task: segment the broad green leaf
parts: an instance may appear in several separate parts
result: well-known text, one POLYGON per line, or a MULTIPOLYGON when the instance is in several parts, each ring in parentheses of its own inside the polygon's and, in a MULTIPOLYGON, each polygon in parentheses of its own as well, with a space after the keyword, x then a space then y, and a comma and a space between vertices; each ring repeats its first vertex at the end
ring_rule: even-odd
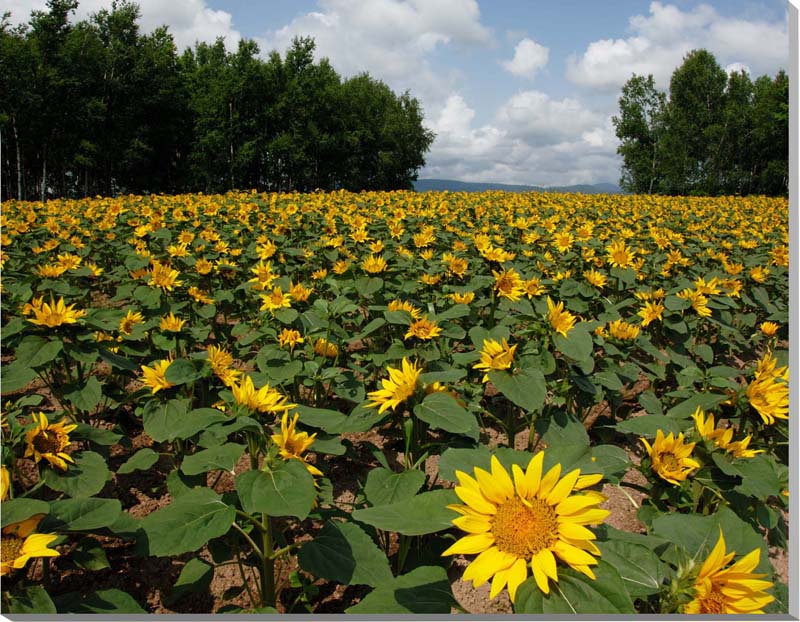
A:
POLYGON ((12 594, 10 600, 10 613, 17 614, 27 614, 50 615, 57 614, 57 610, 55 605, 46 590, 40 585, 32 585, 19 592, 12 594))
POLYGON ((194 475, 214 470, 220 470, 232 472, 235 465, 241 456, 245 449, 245 445, 231 443, 227 443, 222 445, 201 451, 185 457, 181 465, 181 471, 188 475, 194 475))
POLYGON ((122 439, 123 435, 107 429, 99 428, 83 423, 78 423, 76 429, 70 433, 71 438, 87 440, 97 445, 106 446, 110 446, 116 444, 122 439))
POLYGON ((153 399, 146 403, 142 417, 145 432, 157 442, 171 441, 177 438, 177 431, 186 424, 187 418, 188 401, 181 399, 172 399, 165 403, 153 399))
POLYGON ((79 542, 74 550, 70 552, 69 559, 81 568, 88 570, 100 570, 111 567, 101 543, 94 538, 86 537, 79 542))
POLYGON ((230 529, 235 517, 235 509, 225 504, 218 495, 208 488, 199 488, 190 490, 172 501, 169 505, 150 514, 141 520, 140 524, 145 533, 149 555, 163 557, 177 555, 198 550, 210 540, 223 535, 230 529))
POLYGON ((653 392, 648 390, 642 393, 638 397, 638 402, 650 415, 663 415, 663 407, 660 400, 653 392))
POLYGON ((608 563, 601 559, 597 566, 590 567, 597 578, 593 580, 570 568, 558 568, 559 583, 550 581, 550 594, 544 595, 531 576, 518 589, 513 611, 517 614, 618 614, 635 614, 631 598, 619 573, 608 563))
POLYGON ((741 483, 734 488, 739 493, 765 501, 768 497, 780 495, 782 487, 781 482, 773 462, 773 458, 763 454, 750 458, 734 459, 720 452, 713 452, 712 457, 713 461, 722 472, 728 475, 742 477, 741 483))
POLYGON ((184 565, 176 582, 171 589, 167 602, 172 603, 179 601, 182 597, 188 594, 200 594, 208 592, 214 573, 214 567, 205 560, 198 558, 192 558, 184 565))
MULTIPOLYGON (((121 503, 116 499, 93 498, 69 499, 50 502, 50 515, 45 520, 48 524, 52 524, 56 529, 74 531, 83 531, 96 530, 113 524, 119 517, 122 511, 121 503)), ((43 525, 43 530, 47 527, 43 525)))
POLYGON ((348 522, 335 522, 329 521, 323 527, 320 533, 301 548, 298 554, 298 561, 301 568, 315 576, 344 585, 367 585, 376 587, 393 580, 388 560, 372 539, 358 525, 348 522))
POLYGON ((203 375, 202 367, 200 367, 193 361, 186 359, 180 358, 171 362, 167 368, 165 374, 166 381, 176 386, 190 383, 195 381, 203 375))
POLYGON ((664 565, 653 551, 646 546, 618 540, 596 543, 602 554, 602 559, 612 565, 620 575, 630 595, 635 598, 644 597, 658 593, 667 576, 666 569, 664 565))
POLYGON ((700 407, 705 411, 709 411, 722 402, 729 398, 724 394, 698 393, 669 409, 666 414, 668 417, 681 418, 687 418, 692 416, 697 408, 700 407))
POLYGON ((24 338, 18 346, 15 352, 15 362, 19 365, 33 368, 40 367, 54 360, 63 349, 63 344, 59 339, 49 340, 35 335, 31 335, 24 338))
POLYGON ((490 371, 488 375, 491 382, 503 395, 516 405, 529 412, 535 412, 543 407, 547 391, 544 374, 539 369, 526 369, 520 373, 514 374, 503 371, 490 371))
MULTIPOLYGON (((232 418, 224 413, 214 408, 198 408, 190 411, 178 420, 176 429, 174 431, 175 438, 185 439, 189 438, 213 425, 221 423, 232 423, 232 418)), ((234 430, 228 430, 229 434, 234 430)))
POLYGON ((126 592, 113 588, 104 590, 99 590, 86 595, 76 592, 72 592, 53 597, 57 609, 59 614, 146 614, 145 610, 126 592))
POLYGON ((3 365, 0 372, 0 376, 2 380, 0 384, 0 390, 3 395, 16 392, 23 389, 38 377, 32 368, 17 361, 7 365, 3 365))
POLYGON ((301 520, 305 518, 311 510, 314 499, 316 495, 313 482, 313 477, 300 460, 290 460, 281 463, 277 468, 271 471, 247 471, 237 476, 235 485, 244 509, 247 513, 263 512, 273 516, 295 516, 301 520))
POLYGON ((155 464, 159 460, 159 456, 156 452, 149 448, 143 448, 138 451, 119 467, 116 474, 128 474, 138 470, 146 471, 155 464))
POLYGON ((21 522, 37 514, 47 514, 49 511, 49 505, 46 501, 24 498, 16 498, 2 502, 2 527, 15 523, 21 522))
POLYGON ((472 476, 474 467, 479 467, 489 471, 490 467, 491 453, 487 447, 482 445, 475 449, 467 448, 448 448, 441 454, 438 465, 439 473, 439 477, 447 481, 453 482, 457 482, 456 471, 458 470, 466 473, 472 476))
POLYGON ((477 428, 475 416, 458 403, 454 397, 448 393, 440 392, 433 392, 425 397, 421 403, 414 407, 414 413, 418 418, 427 423, 434 429, 441 429, 452 433, 461 434, 477 428))
POLYGON ((51 468, 44 469, 44 483, 51 489, 66 493, 68 496, 76 498, 90 497, 100 492, 110 477, 110 473, 105 460, 102 456, 94 452, 85 451, 73 455, 74 464, 68 464, 67 471, 62 471, 51 468))
POLYGON ((449 614, 455 602, 446 571, 441 566, 422 566, 381 585, 371 592, 358 603, 345 611, 349 614, 449 614))
POLYGON ((84 412, 92 413, 100 402, 102 398, 102 387, 96 376, 91 376, 82 389, 67 394, 66 397, 75 407, 84 412))
POLYGON ((587 359, 591 356, 593 349, 593 344, 592 335, 589 330, 577 324, 567 333, 567 337, 557 334, 553 334, 553 344, 557 350, 574 361, 582 361, 587 359))
POLYGON ((406 535, 422 535, 441 531, 452 526, 452 520, 457 517, 456 513, 445 506, 449 504, 458 503, 458 499, 451 489, 426 492, 391 504, 355 510, 352 514, 354 520, 365 523, 381 530, 397 532, 406 535))
POLYGON ((663 415, 654 414, 630 418, 616 424, 616 428, 617 432, 645 437, 649 439, 655 437, 658 430, 662 430, 666 436, 671 432, 676 435, 685 430, 688 424, 682 420, 673 418, 663 415))
POLYGON ((388 505, 414 496, 425 482, 425 473, 417 470, 407 470, 396 473, 384 468, 374 468, 368 474, 364 489, 364 493, 368 502, 373 506, 388 505))

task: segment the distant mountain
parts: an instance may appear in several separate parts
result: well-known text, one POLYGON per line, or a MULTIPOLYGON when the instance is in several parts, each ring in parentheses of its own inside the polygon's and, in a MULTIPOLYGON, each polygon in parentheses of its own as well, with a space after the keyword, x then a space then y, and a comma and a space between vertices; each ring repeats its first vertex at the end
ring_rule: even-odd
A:
POLYGON ((611 183, 583 184, 568 186, 547 187, 477 182, 466 182, 453 180, 435 179, 421 179, 414 182, 414 189, 419 192, 434 191, 469 192, 479 192, 491 190, 514 192, 555 192, 559 193, 614 194, 622 193, 620 187, 611 183))

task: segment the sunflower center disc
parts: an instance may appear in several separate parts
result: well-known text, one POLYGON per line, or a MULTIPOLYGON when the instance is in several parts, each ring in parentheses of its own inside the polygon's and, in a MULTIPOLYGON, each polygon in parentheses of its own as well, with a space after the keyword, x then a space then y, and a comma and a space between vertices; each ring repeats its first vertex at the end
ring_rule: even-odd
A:
POLYGON ((676 470, 680 468, 680 462, 675 455, 670 452, 666 452, 661 454, 661 460, 664 464, 669 470, 676 470))
POLYGON ((58 453, 61 449, 61 444, 56 434, 52 433, 47 436, 40 432, 32 439, 32 443, 36 451, 42 454, 53 454, 58 453))
POLYGON ((0 555, 4 562, 10 563, 18 558, 23 545, 23 540, 14 536, 5 536, 0 539, 0 555))
POLYGON ((725 601, 724 596, 719 590, 713 590, 708 596, 701 601, 700 608, 700 613, 705 614, 720 614, 725 613, 724 608, 724 603, 725 601))
POLYGON ((497 546, 502 552, 510 553, 522 558, 529 559, 541 550, 549 547, 557 541, 558 525, 557 516, 553 508, 540 499, 532 499, 530 508, 517 497, 499 506, 492 522, 492 532, 497 546))

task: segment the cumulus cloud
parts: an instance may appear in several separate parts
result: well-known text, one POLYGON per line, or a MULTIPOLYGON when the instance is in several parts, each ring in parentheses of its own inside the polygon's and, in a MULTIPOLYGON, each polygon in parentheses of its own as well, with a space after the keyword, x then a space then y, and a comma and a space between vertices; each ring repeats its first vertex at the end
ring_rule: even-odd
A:
POLYGON ((610 118, 584 107, 580 102, 568 98, 556 100, 541 92, 528 91, 515 94, 499 108, 492 122, 476 127, 472 124, 476 114, 459 93, 451 93, 432 124, 437 137, 427 157, 427 165, 421 177, 451 178, 469 181, 491 181, 501 183, 538 185, 566 185, 618 180, 619 174, 619 160, 616 154, 616 140, 610 118))
POLYGON ((335 68, 346 77, 365 71, 385 81, 395 90, 410 90, 428 106, 439 108, 446 99, 455 79, 455 74, 442 75, 430 66, 429 55, 442 45, 488 45, 492 40, 492 34, 481 22, 477 0, 442 0, 435 2, 424 0, 319 0, 319 10, 298 16, 285 26, 258 39, 263 51, 276 49, 282 53, 296 36, 312 36, 317 44, 317 57, 328 57, 335 68))
POLYGON ((549 56, 549 49, 528 38, 524 38, 516 45, 513 58, 511 60, 501 61, 501 64, 505 70, 514 75, 525 78, 533 78, 539 70, 546 66, 549 56))
MULTIPOLYGON (((163 25, 168 25, 179 51, 187 47, 193 47, 196 41, 212 42, 219 37, 223 38, 228 49, 234 49, 241 38, 240 32, 233 28, 232 17, 228 12, 209 8, 204 0, 171 0, 167 2, 160 0, 137 0, 141 15, 139 22, 141 32, 147 33, 163 25)), ((15 24, 27 22, 33 10, 46 10, 46 0, 9 0, 8 9, 11 13, 11 21, 15 24)), ((103 8, 109 8, 110 4, 107 0, 81 0, 73 18, 77 20, 86 19, 103 8)))
POLYGON ((566 76, 573 82, 581 85, 608 90, 617 90, 635 73, 641 75, 652 74, 660 88, 665 88, 674 69, 681 64, 685 54, 693 49, 704 48, 713 53, 722 66, 740 64, 746 59, 750 68, 757 73, 773 74, 780 68, 786 69, 788 64, 788 33, 786 23, 743 19, 721 15, 712 6, 700 5, 686 12, 675 6, 655 1, 650 4, 648 15, 636 15, 629 20, 631 37, 619 39, 601 39, 590 43, 582 55, 568 57, 566 76))

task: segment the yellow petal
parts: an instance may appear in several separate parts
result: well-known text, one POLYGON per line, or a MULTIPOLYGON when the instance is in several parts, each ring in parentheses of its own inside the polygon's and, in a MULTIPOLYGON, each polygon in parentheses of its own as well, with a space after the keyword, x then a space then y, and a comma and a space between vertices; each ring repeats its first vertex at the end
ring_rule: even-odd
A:
POLYGON ((480 487, 481 493, 491 502, 497 504, 501 504, 506 501, 508 497, 503 490, 495 478, 488 472, 480 468, 475 467, 475 476, 480 487))
POLYGON ((504 500, 514 496, 514 486, 510 476, 498 459, 493 455, 491 459, 491 471, 494 479, 499 490, 505 495, 504 500))
POLYGON ((575 490, 580 490, 594 485, 601 481, 603 477, 603 473, 593 473, 591 474, 585 474, 580 476, 577 481, 574 487, 575 490))
POLYGON ((533 573, 534 578, 539 589, 545 594, 549 594, 549 590, 550 591, 548 578, 544 570, 541 565, 536 563, 533 559, 531 562, 531 566, 533 573))
POLYGON ((545 500, 548 504, 555 505, 559 503, 567 497, 573 489, 575 483, 580 475, 580 469, 575 469, 563 477, 553 488, 547 496, 545 500))
POLYGON ((596 504, 598 500, 586 495, 574 495, 565 499, 556 505, 555 509, 557 514, 561 516, 567 516, 585 509, 596 504))
POLYGON ((529 492, 529 488, 524 471, 516 464, 512 464, 512 472, 517 494, 524 499, 530 498, 529 492))
POLYGON ((484 514, 495 514, 497 509, 496 506, 491 503, 481 494, 472 490, 462 487, 456 487, 455 492, 467 505, 475 510, 484 514))
POLYGON ((508 569, 514 562, 517 558, 514 555, 500 551, 497 547, 493 546, 478 555, 472 563, 466 569, 462 577, 464 581, 473 580, 473 586, 477 588, 485 583, 491 576, 500 571, 508 569))
POLYGON ((561 469, 561 464, 558 463, 550 469, 542 478, 537 495, 538 497, 543 499, 547 496, 559 480, 561 469))
POLYGON ((504 570, 495 574, 491 585, 490 595, 490 599, 494 599, 506 585, 508 578, 509 570, 504 570))
POLYGON ((595 534, 584 526, 571 522, 566 521, 559 524, 559 534, 567 538, 575 540, 593 540, 596 538, 595 534))
POLYGON ((453 520, 453 524, 462 530, 469 533, 476 534, 487 532, 491 529, 491 521, 478 519, 472 516, 462 516, 453 520))
POLYGON ((519 586, 524 582, 527 577, 527 568, 526 561, 521 558, 516 560, 509 570, 508 573, 508 590, 510 599, 513 603, 515 600, 516 592, 519 586))
POLYGON ((490 547, 494 544, 494 536, 489 533, 483 533, 465 536, 456 542, 445 551, 441 555, 469 554, 474 554, 482 552, 490 547))
POLYGON ((531 562, 532 567, 537 564, 545 575, 557 582, 558 580, 556 561, 551 549, 541 549, 534 557, 531 562))
POLYGON ((541 482, 542 468, 544 456, 544 452, 540 451, 530 461, 526 469, 526 478, 528 485, 528 490, 531 496, 531 497, 537 494, 541 482))

